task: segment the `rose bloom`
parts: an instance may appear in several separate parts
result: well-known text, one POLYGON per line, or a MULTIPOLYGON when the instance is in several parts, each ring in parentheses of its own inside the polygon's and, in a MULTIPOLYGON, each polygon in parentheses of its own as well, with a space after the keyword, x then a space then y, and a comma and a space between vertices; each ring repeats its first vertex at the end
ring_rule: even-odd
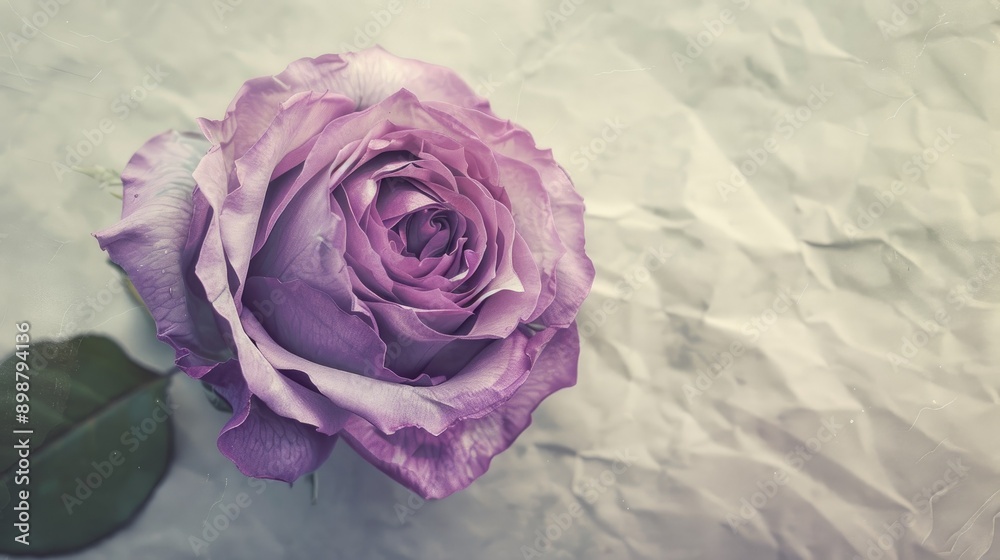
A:
POLYGON ((291 481, 320 467, 339 437, 380 470, 425 498, 441 498, 467 486, 529 425, 531 413, 548 394, 575 383, 580 350, 574 318, 591 287, 595 271, 584 250, 583 203, 564 170, 521 127, 495 117, 488 104, 450 69, 394 56, 377 47, 359 52, 296 60, 278 75, 246 81, 222 120, 198 120, 203 134, 166 132, 148 141, 124 168, 122 221, 96 234, 101 246, 127 273, 157 324, 157 336, 175 349, 178 368, 212 386, 234 409, 218 438, 218 448, 247 476, 291 481))

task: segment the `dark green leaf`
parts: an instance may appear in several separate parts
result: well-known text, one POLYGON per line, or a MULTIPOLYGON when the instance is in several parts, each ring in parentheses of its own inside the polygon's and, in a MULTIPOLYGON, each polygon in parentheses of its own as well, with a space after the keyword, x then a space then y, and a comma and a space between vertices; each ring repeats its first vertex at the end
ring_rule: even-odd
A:
POLYGON ((135 364, 111 339, 94 336, 83 336, 62 342, 32 342, 29 357, 29 420, 26 425, 16 422, 16 356, 9 356, 0 367, 0 426, 6 427, 0 431, 0 553, 37 555, 61 553, 82 548, 119 529, 133 519, 165 474, 172 455, 172 428, 166 390, 169 379, 135 364), (28 490, 29 546, 17 542, 20 492, 28 490), (27 485, 19 473, 18 438, 31 438, 27 485), (11 433, 18 429, 33 429, 30 435, 11 433))

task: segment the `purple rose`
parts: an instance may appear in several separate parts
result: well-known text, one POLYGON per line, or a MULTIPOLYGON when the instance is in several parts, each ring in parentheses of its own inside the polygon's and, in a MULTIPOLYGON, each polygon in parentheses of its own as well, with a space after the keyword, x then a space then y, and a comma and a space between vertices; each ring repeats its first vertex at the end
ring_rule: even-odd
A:
POLYGON ((423 497, 441 498, 469 485, 529 425, 531 412, 548 394, 575 383, 580 343, 574 319, 591 286, 595 270, 584 252, 583 203, 563 169, 521 128, 492 114, 488 103, 448 68, 401 58, 375 47, 361 52, 297 60, 276 76, 257 78, 245 83, 221 121, 199 120, 203 135, 167 132, 153 138, 134 155, 123 172, 122 221, 96 234, 101 246, 124 268, 155 319, 158 337, 175 348, 177 365, 190 376, 207 382, 233 406, 233 415, 218 437, 218 447, 247 476, 291 481, 320 467, 339 436, 375 466, 423 497))

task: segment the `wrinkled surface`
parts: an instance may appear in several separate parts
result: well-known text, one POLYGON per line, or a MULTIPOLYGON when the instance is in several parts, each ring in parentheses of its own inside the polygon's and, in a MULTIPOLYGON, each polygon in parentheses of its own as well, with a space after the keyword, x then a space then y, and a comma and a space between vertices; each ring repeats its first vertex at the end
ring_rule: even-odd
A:
MULTIPOLYGON (((579 383, 543 402, 530 428, 469 489, 424 506, 340 441, 320 473, 320 503, 309 506, 309 484, 270 484, 259 494, 216 448, 216 433, 228 419, 207 405, 198 383, 178 377, 171 390, 185 412, 177 436, 178 459, 151 503, 127 530, 72 558, 192 557, 188 538, 244 491, 253 501, 201 558, 518 558, 556 518, 578 504, 582 510, 543 558, 770 560, 854 559, 908 511, 916 515, 883 558, 995 559, 1000 471, 996 462, 999 277, 976 279, 998 250, 998 102, 997 11, 990 2, 926 2, 886 39, 877 21, 892 22, 893 2, 766 1, 736 2, 582 2, 568 19, 550 26, 544 13, 558 2, 433 2, 410 2, 377 36, 389 51, 450 66, 488 97, 495 112, 524 125, 567 169, 587 203, 587 251, 597 266, 597 281, 582 315, 597 317, 606 300, 620 303, 603 321, 583 322, 579 383), (780 148, 746 185, 723 201, 717 185, 776 132, 777 119, 808 101, 812 85, 834 93, 780 148), (737 19, 681 73, 671 57, 726 7, 737 19), (738 533, 726 522, 782 468, 789 480, 738 533), (700 397, 689 400, 684 391, 734 341, 748 347, 700 397), (942 309, 952 319, 904 366, 888 359, 942 309), (832 418, 844 428, 796 471, 787 458, 832 418), (898 179, 908 187, 853 240, 845 230, 898 179), (937 128, 962 135, 932 166, 917 175, 906 162, 935 143, 937 128), (925 509, 926 494, 959 457, 970 471, 925 509), (637 458, 604 492, 589 492, 620 450, 637 458), (606 118, 626 126, 593 160, 579 152, 607 127, 606 118), (671 259, 647 276, 638 270, 643 257, 662 248, 671 259), (794 306, 774 305, 782 288, 800 297, 794 306), (752 319, 769 320, 775 323, 753 338, 752 319)), ((200 115, 220 116, 245 78, 277 71, 294 58, 341 50, 384 4, 244 3, 220 19, 209 3, 109 4, 98 10, 73 2, 43 31, 75 48, 40 37, 0 64, 4 203, 0 209, 0 322, 29 318, 38 337, 76 328, 109 333, 140 359, 167 370, 174 355, 168 345, 152 342, 152 326, 126 296, 97 299, 113 277, 88 233, 115 221, 121 208, 90 178, 73 174, 57 180, 47 163, 107 116, 117 127, 86 161, 121 169, 139 144, 167 127, 182 128, 200 115), (141 82, 147 64, 172 72, 122 123, 110 107, 115 97, 141 82)), ((27 16, 36 4, 14 0, 14 7, 27 16)))

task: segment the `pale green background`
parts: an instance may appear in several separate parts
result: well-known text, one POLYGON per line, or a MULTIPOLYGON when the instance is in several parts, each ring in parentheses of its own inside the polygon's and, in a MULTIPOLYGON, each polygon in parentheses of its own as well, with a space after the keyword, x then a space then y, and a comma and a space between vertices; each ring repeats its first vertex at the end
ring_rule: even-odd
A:
POLYGON ((548 524, 576 504, 584 511, 552 544, 545 559, 795 560, 854 558, 907 511, 916 511, 917 523, 893 541, 885 558, 999 558, 995 521, 999 513, 998 275, 977 282, 982 260, 1000 254, 998 3, 930 0, 901 7, 892 30, 893 2, 811 0, 564 2, 562 20, 556 0, 485 2, 407 1, 385 26, 372 23, 383 2, 245 1, 224 12, 210 1, 69 1, 28 43, 11 48, 22 17, 43 19, 37 2, 0 3, 0 26, 9 50, 0 50, 0 189, 0 341, 16 320, 30 320, 37 337, 92 330, 114 336, 135 358, 166 371, 172 358, 131 300, 103 292, 114 277, 90 232, 115 222, 120 206, 94 179, 75 173, 58 179, 51 166, 106 118, 114 125, 82 164, 120 169, 142 141, 166 128, 193 129, 195 116, 218 118, 245 79, 277 72, 295 58, 339 51, 367 25, 390 52, 452 66, 489 97, 497 114, 521 123, 566 166, 587 202, 588 249, 599 275, 583 315, 594 317, 583 342, 579 385, 544 402, 532 427, 468 490, 416 510, 401 523, 396 512, 409 494, 341 445, 321 471, 321 502, 311 507, 308 484, 269 486, 259 495, 214 446, 225 416, 210 409, 194 381, 176 378, 171 393, 180 405, 176 462, 150 504, 125 531, 74 558, 190 558, 189 537, 243 490, 254 500, 203 556, 215 559, 271 558, 418 559, 521 558, 548 524), (750 522, 733 532, 726 519, 781 469, 791 477, 750 522), (921 324, 943 310, 951 318, 905 366, 890 362, 921 324), (717 185, 764 143, 775 151, 743 187, 722 197, 717 185), (684 390, 734 341, 746 349, 699 397, 689 399, 684 390), (924 511, 913 495, 940 478, 957 458, 970 472, 924 511), (846 427, 794 469, 785 459, 832 418, 846 427), (169 73, 124 119, 116 98, 142 84, 148 67, 169 73), (949 128, 959 137, 924 172, 906 164, 949 128), (637 459, 595 498, 584 485, 607 470, 619 451, 637 459), (792 130, 778 120, 807 101, 814 86, 832 94, 792 130), (720 35, 680 69, 676 60, 712 19, 720 35), (577 150, 601 137, 610 118, 626 127, 591 160, 577 150), (644 251, 673 255, 654 272, 641 268, 644 251), (801 295, 791 308, 774 302, 782 288, 801 295), (896 184, 898 192, 887 207, 871 206, 896 184), (104 298, 97 313, 83 311, 87 298, 104 298), (746 326, 753 319, 773 321, 766 332, 746 326))

